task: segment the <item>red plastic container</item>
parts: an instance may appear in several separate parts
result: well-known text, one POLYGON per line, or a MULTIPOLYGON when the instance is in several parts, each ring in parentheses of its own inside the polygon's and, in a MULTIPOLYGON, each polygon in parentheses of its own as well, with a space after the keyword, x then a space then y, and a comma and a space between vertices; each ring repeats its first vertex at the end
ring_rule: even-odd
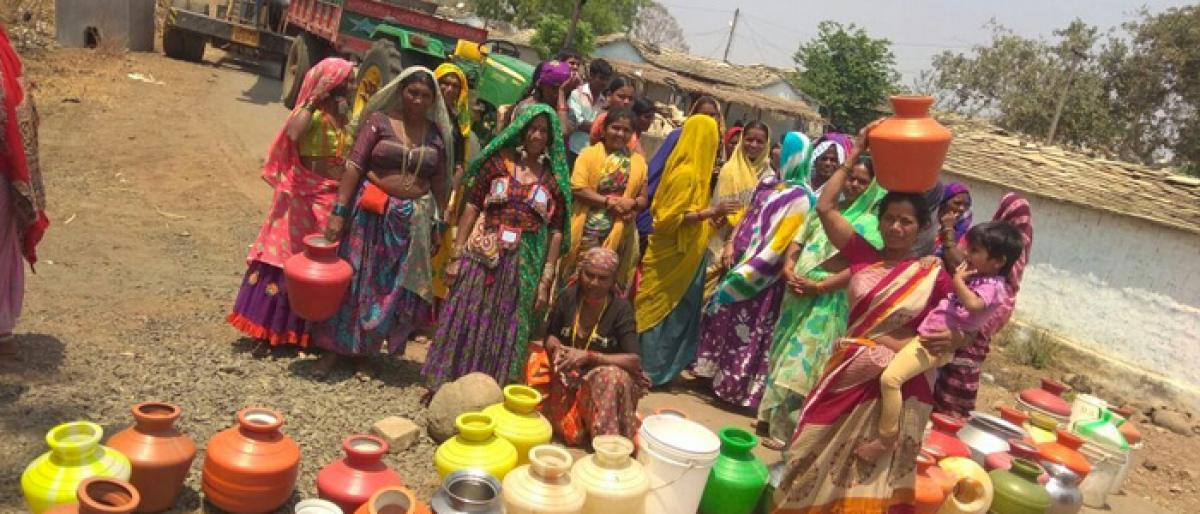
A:
POLYGON ((305 251, 289 258, 284 264, 285 283, 287 288, 289 306, 298 316, 310 321, 323 321, 332 317, 338 310, 348 288, 353 272, 351 265, 337 256, 338 242, 327 241, 322 235, 313 234, 304 238, 305 251))
POLYGON ((214 505, 224 510, 241 514, 271 513, 287 502, 294 489, 299 472, 300 450, 296 442, 280 431, 284 420, 281 413, 263 408, 246 408, 237 413, 237 425, 217 433, 208 442, 202 470, 202 488, 205 498, 214 505))
POLYGON ((152 513, 166 511, 174 504, 189 473, 196 451, 195 445, 192 439, 175 428, 174 424, 180 416, 182 410, 177 406, 165 403, 145 402, 132 406, 135 425, 112 436, 106 444, 129 458, 132 468, 130 483, 140 492, 141 500, 136 512, 152 513))
POLYGON ((1066 385, 1052 379, 1044 377, 1041 380, 1041 387, 1023 390, 1019 395, 1019 400, 1029 406, 1058 417, 1069 417, 1071 413, 1071 406, 1060 395, 1067 389, 1066 385))
POLYGON ((925 192, 932 188, 936 183, 952 138, 951 131, 929 116, 929 110, 934 101, 934 97, 913 95, 897 95, 890 98, 895 114, 887 119, 869 133, 869 146, 877 178, 881 186, 890 191, 911 192, 925 192))
POLYGON ((951 416, 940 413, 933 413, 931 417, 933 428, 925 438, 923 447, 929 448, 947 457, 960 457, 971 458, 970 448, 955 435, 964 426, 964 422, 951 416))
POLYGON ((317 473, 316 482, 319 496, 336 504, 346 513, 353 512, 369 500, 374 493, 388 486, 404 486, 403 481, 399 475, 385 465, 381 460, 388 450, 388 444, 380 438, 368 435, 352 435, 343 440, 342 447, 346 456, 327 465, 317 473))
POLYGON ((926 452, 920 452, 916 459, 916 465, 917 471, 915 480, 913 505, 915 514, 935 514, 941 506, 946 497, 947 492, 942 487, 929 473, 930 469, 936 466, 936 460, 926 452))

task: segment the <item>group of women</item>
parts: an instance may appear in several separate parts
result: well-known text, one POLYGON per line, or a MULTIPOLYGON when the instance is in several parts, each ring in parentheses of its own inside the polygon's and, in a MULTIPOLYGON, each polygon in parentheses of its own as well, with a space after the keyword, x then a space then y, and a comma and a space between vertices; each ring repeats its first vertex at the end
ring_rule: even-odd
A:
MULTIPOLYGON (((867 419, 878 395, 878 369, 860 364, 886 361, 894 343, 916 336, 912 329, 941 295, 934 279, 945 272, 913 251, 922 235, 935 230, 938 256, 948 265, 963 260, 957 244, 971 223, 969 191, 957 183, 940 188, 940 205, 930 206, 926 195, 885 192, 875 181, 865 139, 830 132, 815 141, 798 132, 783 134, 776 159, 769 127, 756 121, 725 132, 718 102, 703 96, 648 161, 635 139, 646 123, 627 106, 636 105, 633 85, 618 78, 603 90, 612 96, 590 126, 590 142, 568 166, 566 100, 582 79, 567 62, 547 61, 538 67, 528 96, 505 113, 506 125, 494 139, 472 149, 466 77, 456 67, 410 68, 375 95, 353 121, 348 114, 352 64, 331 57, 308 72, 295 109, 272 148, 263 176, 276 191, 269 214, 248 256, 248 268, 229 322, 265 344, 313 345, 325 350, 315 372, 326 375, 340 358, 401 352, 414 330, 437 326, 422 370, 430 391, 471 372, 485 372, 502 384, 524 380, 549 395, 545 411, 565 441, 586 445, 592 435, 636 433, 636 400, 651 387, 665 385, 686 370, 712 381, 713 394, 732 405, 755 410, 767 445, 789 449, 784 510, 891 500, 899 477, 911 476, 913 455, 861 465, 842 449, 874 425, 867 419), (288 307, 281 265, 313 233, 340 244, 339 253, 355 270, 348 294, 334 318, 314 325, 297 317, 288 307), (892 477, 865 483, 854 476, 892 477)), ((939 377, 929 372, 905 385, 906 411, 900 437, 919 437, 929 408, 959 413, 971 408, 988 341, 1012 312, 1011 305, 979 334, 943 333, 923 336, 923 345, 957 354, 939 377)), ((1028 204, 1011 194, 996 215, 1019 226, 1027 250, 1009 280, 1015 290, 1031 238, 1028 204)))

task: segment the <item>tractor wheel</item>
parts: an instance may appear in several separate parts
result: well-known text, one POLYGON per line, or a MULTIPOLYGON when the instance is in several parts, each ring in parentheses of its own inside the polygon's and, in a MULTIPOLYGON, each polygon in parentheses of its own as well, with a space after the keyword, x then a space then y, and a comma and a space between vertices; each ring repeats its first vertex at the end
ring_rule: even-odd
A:
POLYGON ((360 66, 356 81, 357 88, 354 100, 353 114, 356 118, 373 95, 401 73, 405 66, 401 53, 392 41, 378 40, 366 54, 360 66))
POLYGON ((285 106, 290 110, 295 107, 296 100, 305 77, 308 72, 319 60, 322 53, 322 43, 313 36, 307 32, 302 32, 294 38, 289 50, 283 70, 282 96, 281 98, 285 106))
POLYGON ((203 58, 207 42, 204 36, 169 26, 165 26, 163 32, 162 45, 165 55, 171 58, 192 62, 200 62, 203 58))

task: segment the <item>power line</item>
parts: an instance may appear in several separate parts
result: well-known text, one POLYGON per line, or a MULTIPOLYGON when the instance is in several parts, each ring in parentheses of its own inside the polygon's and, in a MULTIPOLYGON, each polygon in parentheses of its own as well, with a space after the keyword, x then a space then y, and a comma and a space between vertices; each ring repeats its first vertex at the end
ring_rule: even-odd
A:
POLYGON ((673 9, 689 10, 703 12, 723 13, 728 14, 733 12, 726 9, 709 8, 705 7, 699 7, 687 5, 670 4, 659 2, 659 4, 665 7, 673 9))
POLYGON ((693 33, 689 33, 683 35, 686 37, 702 37, 709 36, 717 34, 725 33, 727 29, 723 27, 721 28, 703 32, 693 33))

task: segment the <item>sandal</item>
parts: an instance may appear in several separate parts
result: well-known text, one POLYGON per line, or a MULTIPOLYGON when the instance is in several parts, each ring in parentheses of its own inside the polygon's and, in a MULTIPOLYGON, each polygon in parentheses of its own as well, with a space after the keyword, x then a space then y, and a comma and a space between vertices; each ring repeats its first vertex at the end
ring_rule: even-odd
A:
POLYGON ((763 447, 769 450, 776 451, 783 451, 787 445, 787 443, 778 439, 771 437, 764 437, 760 439, 760 441, 763 447))

